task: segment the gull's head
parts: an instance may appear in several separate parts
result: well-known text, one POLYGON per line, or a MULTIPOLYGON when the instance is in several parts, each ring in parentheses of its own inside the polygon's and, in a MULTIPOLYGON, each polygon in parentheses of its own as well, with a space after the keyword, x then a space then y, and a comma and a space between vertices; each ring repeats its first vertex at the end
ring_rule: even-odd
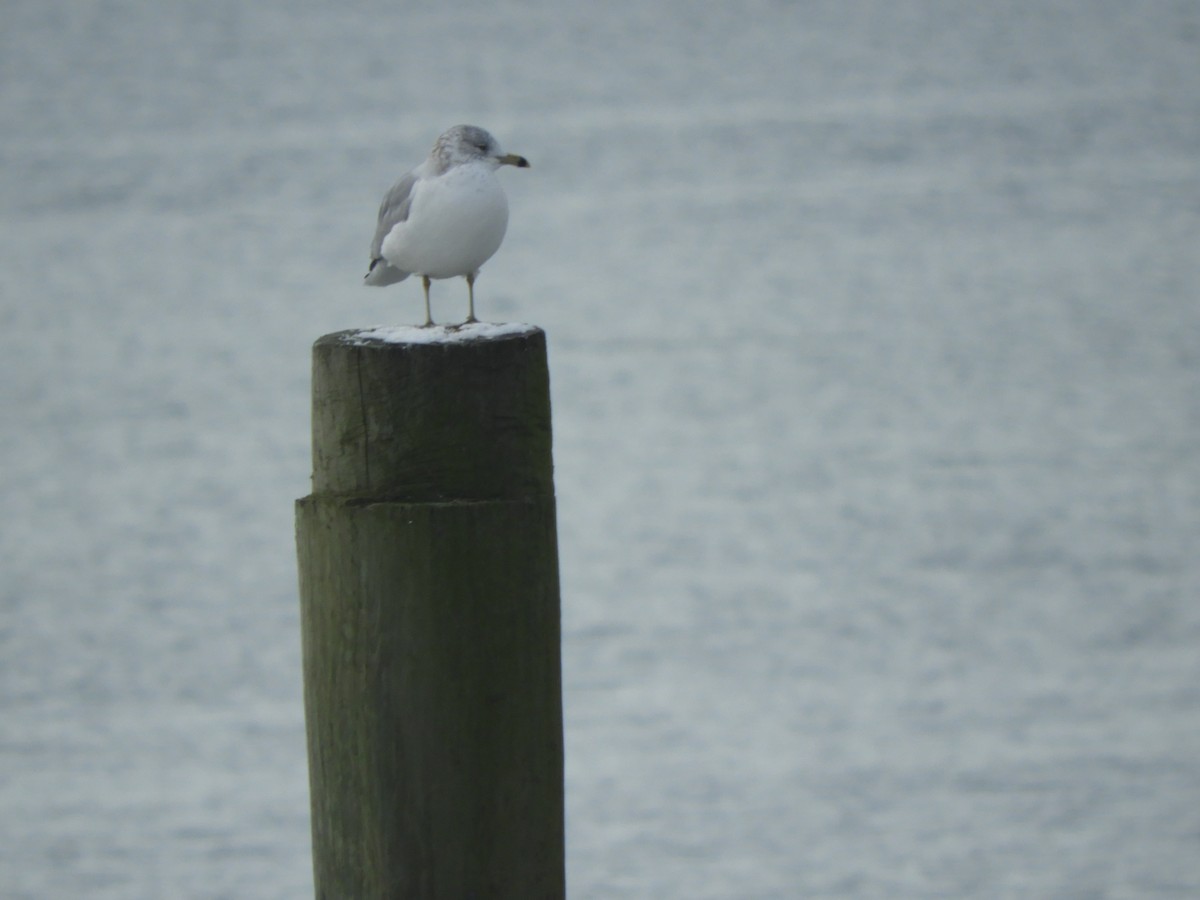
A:
POLYGON ((439 161, 443 168, 473 161, 486 161, 494 167, 505 165, 527 168, 531 165, 523 156, 503 153, 496 139, 486 130, 477 126, 467 125, 458 125, 447 130, 437 139, 431 155, 439 161))

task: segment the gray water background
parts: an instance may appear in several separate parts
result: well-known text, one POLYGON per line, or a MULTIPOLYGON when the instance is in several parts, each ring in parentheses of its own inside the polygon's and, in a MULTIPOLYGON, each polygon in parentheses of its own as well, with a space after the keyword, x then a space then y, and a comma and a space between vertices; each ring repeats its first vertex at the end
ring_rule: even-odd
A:
MULTIPOLYGON (((573 898, 1016 897, 1197 897, 1200 887, 1200 6, 1194 2, 867 0, 861 2, 341 3, 8 0, 0 18, 0 898, 294 898, 312 895, 291 500, 308 492, 309 346, 318 335, 343 328, 420 321, 420 286, 360 287, 379 195, 451 123, 482 123, 534 168, 502 172, 513 208, 507 241, 477 285, 482 318, 544 326, 551 350, 563 593, 569 886, 573 898)), ((435 284, 435 317, 462 318, 463 283, 435 284)))

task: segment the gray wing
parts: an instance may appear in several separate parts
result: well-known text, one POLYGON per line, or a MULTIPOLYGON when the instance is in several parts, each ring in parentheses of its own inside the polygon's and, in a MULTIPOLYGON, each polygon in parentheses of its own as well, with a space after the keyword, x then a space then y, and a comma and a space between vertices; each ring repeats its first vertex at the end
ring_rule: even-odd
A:
POLYGON ((410 210, 412 198, 412 189, 418 177, 411 171, 405 175, 385 194, 380 207, 377 228, 371 246, 371 261, 366 280, 369 285, 385 285, 403 280, 410 274, 390 266, 381 256, 382 244, 387 235, 396 224, 406 221, 410 210))

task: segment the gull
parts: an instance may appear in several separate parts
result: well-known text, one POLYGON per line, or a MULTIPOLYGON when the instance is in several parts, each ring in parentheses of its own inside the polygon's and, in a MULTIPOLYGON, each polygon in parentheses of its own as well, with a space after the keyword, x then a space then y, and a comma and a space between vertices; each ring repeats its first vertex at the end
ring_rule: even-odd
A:
POLYGON ((508 216, 507 200, 495 171, 504 164, 527 169, 530 163, 522 156, 503 153, 495 138, 481 127, 460 124, 441 133, 426 160, 399 179, 383 197, 371 250, 371 262, 363 283, 376 287, 400 282, 412 274, 421 276, 424 292, 426 319, 424 327, 433 326, 429 298, 430 279, 465 277, 468 287, 469 312, 465 323, 475 323, 473 286, 481 266, 497 251, 505 234, 508 216))

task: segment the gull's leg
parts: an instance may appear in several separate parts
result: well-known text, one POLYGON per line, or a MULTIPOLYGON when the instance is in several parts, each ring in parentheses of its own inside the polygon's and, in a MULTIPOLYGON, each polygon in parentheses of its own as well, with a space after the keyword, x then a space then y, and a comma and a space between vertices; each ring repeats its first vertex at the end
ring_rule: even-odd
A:
POLYGON ((431 315, 429 292, 431 280, 428 276, 422 276, 422 280, 426 313, 426 321, 422 327, 430 327, 434 324, 431 315))
POLYGON ((473 284, 477 273, 471 273, 465 276, 468 285, 469 313, 467 318, 464 324, 475 323, 478 321, 475 316, 474 310, 473 291, 473 284))

